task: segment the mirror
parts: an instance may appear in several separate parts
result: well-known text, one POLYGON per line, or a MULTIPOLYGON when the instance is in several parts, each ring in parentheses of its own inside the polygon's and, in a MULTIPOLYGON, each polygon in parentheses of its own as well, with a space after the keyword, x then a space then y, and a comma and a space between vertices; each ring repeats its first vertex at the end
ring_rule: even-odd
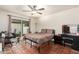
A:
POLYGON ((65 24, 67 25, 63 25, 62 28, 62 33, 71 33, 76 34, 74 33, 79 33, 79 24, 65 24))

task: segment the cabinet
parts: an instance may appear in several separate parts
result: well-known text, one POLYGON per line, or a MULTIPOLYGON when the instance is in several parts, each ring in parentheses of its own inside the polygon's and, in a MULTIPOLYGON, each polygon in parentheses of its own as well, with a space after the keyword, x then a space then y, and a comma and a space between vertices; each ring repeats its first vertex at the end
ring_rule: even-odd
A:
POLYGON ((71 45, 71 49, 72 48, 79 51, 79 35, 73 34, 61 34, 62 40, 63 41, 65 42, 63 44, 67 43, 71 45))
POLYGON ((57 43, 62 44, 62 40, 61 35, 55 35, 54 38, 54 43, 57 43))

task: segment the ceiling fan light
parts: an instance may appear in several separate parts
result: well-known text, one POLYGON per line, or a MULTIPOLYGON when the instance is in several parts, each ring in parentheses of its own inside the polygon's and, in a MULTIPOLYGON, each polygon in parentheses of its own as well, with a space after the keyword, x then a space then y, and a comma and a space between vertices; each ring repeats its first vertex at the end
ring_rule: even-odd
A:
POLYGON ((35 12, 37 11, 32 11, 33 14, 37 13, 35 12))

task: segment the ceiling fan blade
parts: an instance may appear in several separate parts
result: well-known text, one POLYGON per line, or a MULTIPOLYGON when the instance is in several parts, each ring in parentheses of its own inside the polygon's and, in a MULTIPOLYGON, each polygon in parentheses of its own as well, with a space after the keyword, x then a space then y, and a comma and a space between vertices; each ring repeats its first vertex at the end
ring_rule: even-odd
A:
POLYGON ((37 6, 35 5, 33 5, 33 7, 35 10, 37 6))
POLYGON ((45 10, 45 8, 39 8, 41 9, 37 9, 39 10, 42 11, 40 10, 45 10))
POLYGON ((32 10, 33 10, 33 7, 30 5, 27 6, 32 10))
POLYGON ((36 11, 36 7, 38 6, 34 5, 31 7, 33 7, 33 11, 36 11))
POLYGON ((24 12, 31 12, 33 11, 27 10, 21 10, 24 12))
POLYGON ((39 14, 43 14, 41 12, 37 12, 39 14))

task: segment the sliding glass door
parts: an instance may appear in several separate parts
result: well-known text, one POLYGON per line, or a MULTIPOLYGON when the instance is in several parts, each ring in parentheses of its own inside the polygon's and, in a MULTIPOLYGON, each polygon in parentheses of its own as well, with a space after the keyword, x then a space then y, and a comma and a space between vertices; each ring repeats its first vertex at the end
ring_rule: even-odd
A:
POLYGON ((9 19, 8 30, 8 35, 10 36, 11 33, 15 33, 17 35, 22 36, 22 35, 30 32, 30 19, 25 18, 17 16, 9 15, 8 14, 9 19))
POLYGON ((12 18, 11 27, 11 33, 15 33, 20 36, 21 34, 21 20, 13 19, 12 18))
POLYGON ((22 36, 24 34, 28 33, 30 28, 29 23, 29 21, 20 20, 16 19, 12 19, 11 24, 11 33, 15 33, 20 36, 22 36))
POLYGON ((22 21, 22 34, 25 34, 29 32, 29 21, 22 21))

